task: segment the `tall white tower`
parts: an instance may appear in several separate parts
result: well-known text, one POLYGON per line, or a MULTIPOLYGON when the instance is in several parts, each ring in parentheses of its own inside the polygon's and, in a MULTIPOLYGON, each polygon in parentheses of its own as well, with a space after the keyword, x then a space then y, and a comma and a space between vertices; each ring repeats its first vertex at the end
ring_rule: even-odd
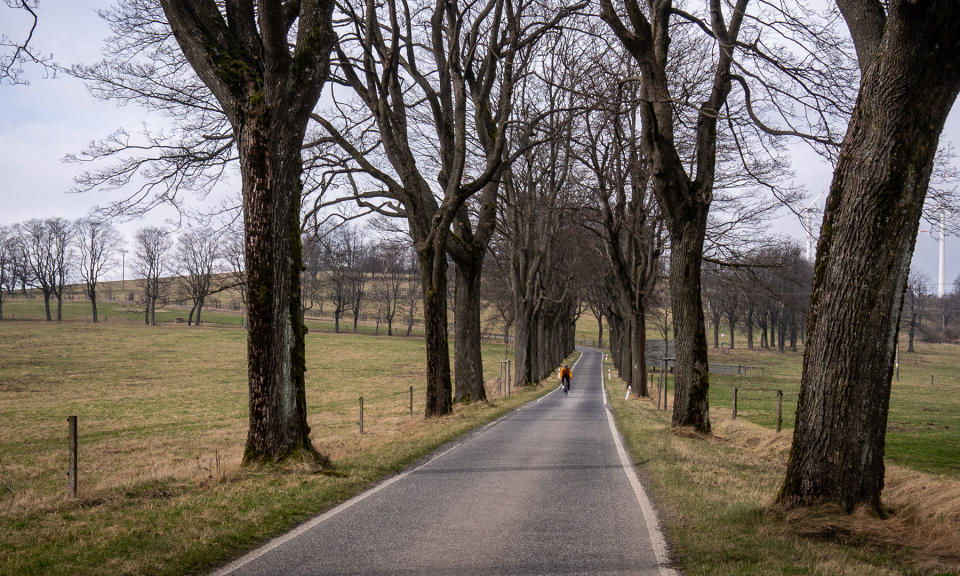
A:
POLYGON ((812 229, 813 221, 813 207, 820 199, 823 195, 825 191, 821 191, 802 211, 804 215, 806 232, 806 260, 812 262, 815 255, 813 249, 813 233, 812 229))
POLYGON ((945 227, 947 213, 945 208, 941 208, 940 232, 939 245, 939 260, 938 283, 938 297, 943 298, 945 291, 945 237, 946 225, 945 227))

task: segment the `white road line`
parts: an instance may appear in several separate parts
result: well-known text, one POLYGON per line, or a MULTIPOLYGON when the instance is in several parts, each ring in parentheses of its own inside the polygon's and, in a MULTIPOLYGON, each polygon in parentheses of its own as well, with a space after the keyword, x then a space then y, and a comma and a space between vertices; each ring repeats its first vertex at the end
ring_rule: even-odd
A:
MULTIPOLYGON (((522 406, 487 424, 471 435, 442 452, 430 458, 417 467, 393 477, 326 512, 308 521, 289 532, 274 539, 225 566, 213 572, 208 576, 227 576, 239 569, 308 531, 384 489, 426 466, 437 461, 442 457, 468 443, 517 411, 521 410, 526 406, 522 406)), ((574 365, 574 369, 583 356, 583 352, 574 365)))
POLYGON ((616 428, 612 412, 606 402, 607 397, 604 380, 602 360, 600 366, 600 375, 602 387, 603 400, 607 408, 606 413, 610 430, 615 442, 621 463, 636 496, 649 533, 651 543, 657 562, 660 576, 679 576, 679 572, 668 566, 670 562, 668 548, 654 508, 651 503, 637 476, 631 461, 621 441, 620 436, 616 428))
POLYGON ((468 437, 456 443, 446 450, 429 458, 419 466, 410 470, 403 472, 360 494, 330 510, 308 521, 289 532, 274 539, 229 564, 210 574, 209 576, 227 576, 239 569, 308 531, 384 489, 426 466, 433 463, 479 436, 511 414, 512 412, 487 424, 468 437))

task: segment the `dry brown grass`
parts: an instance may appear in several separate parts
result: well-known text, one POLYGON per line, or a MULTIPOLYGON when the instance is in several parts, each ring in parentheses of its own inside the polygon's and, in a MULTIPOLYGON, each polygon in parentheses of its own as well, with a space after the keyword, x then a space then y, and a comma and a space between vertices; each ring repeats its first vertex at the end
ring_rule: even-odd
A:
MULTIPOLYGON (((888 516, 884 518, 862 507, 848 515, 835 503, 791 510, 785 514, 785 527, 798 535, 854 544, 865 543, 893 549, 904 547, 915 551, 914 568, 921 573, 960 573, 960 480, 920 472, 887 463, 883 502, 888 516)), ((713 420, 714 435, 711 441, 731 446, 740 458, 753 462, 763 462, 779 471, 784 470, 792 439, 789 433, 777 433, 746 421, 720 417, 713 420)), ((750 495, 752 483, 746 481, 740 489, 747 492, 747 499, 770 497, 766 491, 750 495)), ((841 574, 845 572, 831 570, 829 562, 824 565, 825 574, 841 574)))
MULTIPOLYGON (((343 500, 430 452, 441 444, 542 393, 544 389, 527 389, 506 400, 456 407, 452 416, 424 419, 424 340, 310 333, 308 337, 307 403, 314 446, 334 460, 336 475, 318 474, 301 463, 263 468, 239 466, 248 426, 244 333, 240 330, 112 324, 13 322, 0 322, 0 551, 0 574, 194 574, 343 500), (66 416, 80 417, 80 499, 66 499, 66 416), (359 396, 365 396, 365 434, 358 433, 359 396), (409 389, 414 386, 414 412, 410 416, 409 389)), ((502 348, 485 351, 486 373, 495 377, 502 348)), ((487 389, 495 393, 494 378, 487 389)))

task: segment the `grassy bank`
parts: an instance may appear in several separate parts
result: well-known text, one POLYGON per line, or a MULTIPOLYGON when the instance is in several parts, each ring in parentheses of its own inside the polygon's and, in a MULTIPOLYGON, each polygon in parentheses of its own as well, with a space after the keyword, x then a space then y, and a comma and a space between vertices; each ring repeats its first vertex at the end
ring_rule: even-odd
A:
MULTIPOLYGON (((946 474, 960 478, 960 345, 918 343, 914 353, 901 352, 899 380, 892 383, 886 452, 887 458, 893 463, 931 473, 946 474)), ((764 369, 747 371, 748 377, 711 374, 710 402, 713 414, 732 415, 733 388, 738 386, 738 416, 768 428, 776 428, 776 390, 783 390, 783 426, 785 430, 793 430, 802 369, 802 353, 750 350, 719 351, 711 348, 710 364, 745 365, 764 369)))
MULTIPOLYGON (((952 434, 960 414, 944 402, 956 402, 957 388, 926 390, 915 383, 895 385, 893 403, 898 416, 892 417, 887 450, 898 456, 889 458, 884 502, 891 512, 890 519, 879 519, 861 510, 851 515, 829 506, 812 510, 786 511, 773 503, 783 477, 790 440, 790 429, 778 434, 766 414, 771 406, 741 406, 738 420, 731 420, 725 379, 711 377, 713 436, 706 438, 671 430, 669 412, 657 412, 654 400, 632 397, 628 402, 620 392, 623 383, 614 378, 609 385, 611 405, 621 432, 661 511, 661 515, 677 564, 687 576, 708 575, 906 575, 960 574, 960 478, 955 468, 943 463, 950 457, 956 465, 960 446, 955 443, 944 446, 940 433, 923 434, 896 427, 896 421, 926 422, 929 414, 943 415, 952 434), (944 452, 944 459, 912 458, 904 452, 911 449, 928 454, 944 452), (921 472, 896 464, 897 458, 921 468, 946 469, 948 473, 921 472), (943 411, 929 412, 924 409, 940 407, 943 411)), ((771 353, 768 386, 783 386, 800 378, 782 359, 774 361, 771 353)), ((793 414, 793 404, 783 412, 793 414)))
MULTIPOLYGON (((307 343, 307 412, 315 445, 335 461, 337 475, 318 475, 292 465, 282 471, 239 468, 248 423, 244 331, 174 326, 149 328, 137 325, 0 321, 0 560, 0 574, 180 574, 204 571, 332 506, 419 459, 446 442, 547 391, 532 388, 490 403, 461 406, 449 417, 424 420, 424 341, 412 339, 309 333, 307 343), (80 432, 79 499, 66 499, 67 415, 78 415, 80 432), (359 396, 365 400, 364 435, 358 432, 359 396), (410 387, 414 388, 414 416, 409 415, 410 387)), ((484 352, 488 389, 494 397, 502 347, 491 347, 484 352)))

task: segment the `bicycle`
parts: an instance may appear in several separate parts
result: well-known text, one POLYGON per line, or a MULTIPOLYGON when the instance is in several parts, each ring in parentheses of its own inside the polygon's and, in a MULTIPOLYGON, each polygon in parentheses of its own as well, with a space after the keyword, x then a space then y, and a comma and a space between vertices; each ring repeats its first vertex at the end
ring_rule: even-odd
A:
POLYGON ((561 385, 562 386, 565 397, 567 396, 570 388, 570 378, 565 376, 562 380, 561 385))

